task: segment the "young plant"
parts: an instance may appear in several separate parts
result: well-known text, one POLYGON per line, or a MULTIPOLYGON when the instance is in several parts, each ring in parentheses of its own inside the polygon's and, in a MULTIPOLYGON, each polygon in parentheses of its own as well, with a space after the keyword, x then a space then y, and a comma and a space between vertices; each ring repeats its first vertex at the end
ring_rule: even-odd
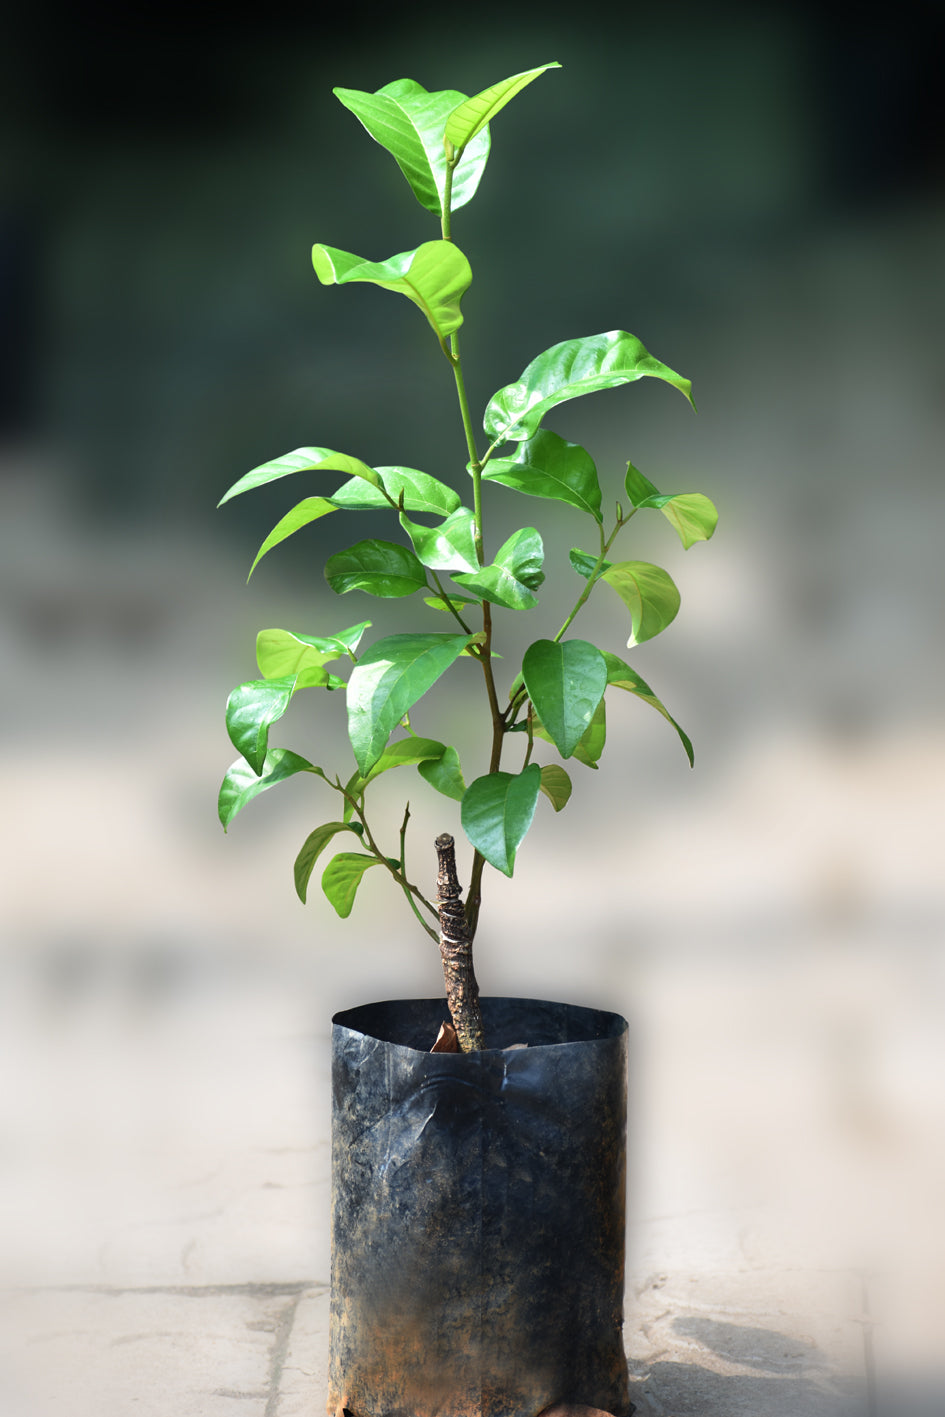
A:
MULTIPOLYGON (((538 743, 552 745, 561 759, 596 767, 605 743, 607 690, 627 691, 659 711, 676 730, 692 763, 691 742, 649 686, 622 656, 571 634, 573 624, 599 585, 620 597, 630 615, 629 649, 656 636, 675 618, 681 597, 668 572, 645 561, 613 559, 617 537, 640 511, 659 511, 687 547, 712 535, 718 517, 710 500, 698 493, 663 493, 630 462, 623 480, 626 500, 608 514, 592 455, 544 426, 545 416, 565 401, 648 377, 665 380, 692 403, 690 382, 651 355, 637 338, 622 330, 565 340, 535 357, 519 377, 492 396, 484 413, 485 446, 478 440, 466 392, 460 347, 461 301, 472 279, 469 261, 452 239, 452 215, 474 196, 489 155, 491 119, 554 62, 513 76, 470 98, 451 90, 430 93, 411 79, 396 80, 373 93, 337 88, 335 94, 397 162, 419 203, 439 221, 439 237, 378 262, 318 243, 311 252, 316 276, 323 285, 368 282, 411 299, 427 320, 455 385, 472 505, 440 479, 406 466, 371 467, 354 455, 322 447, 301 448, 251 470, 220 501, 299 473, 345 477, 330 495, 307 496, 286 513, 261 544, 249 574, 278 543, 329 514, 387 509, 392 538, 359 540, 327 558, 325 579, 336 595, 355 590, 388 600, 420 596, 425 609, 405 620, 403 630, 361 647, 368 620, 326 635, 263 629, 256 645, 260 678, 240 685, 229 697, 225 723, 240 757, 225 776, 218 803, 224 829, 254 796, 301 772, 315 776, 338 798, 335 816, 312 830, 295 861, 295 887, 303 903, 315 864, 335 838, 356 837, 356 849, 337 852, 322 871, 321 888, 340 916, 348 917, 364 873, 379 865, 391 876, 423 929, 440 943, 451 1012, 462 1049, 484 1047, 472 957, 486 863, 509 877, 542 793, 561 812, 571 794, 570 776, 557 760, 542 766, 532 759, 538 743), (502 612, 535 612, 545 575, 543 539, 535 526, 522 527, 494 550, 483 523, 483 482, 566 505, 584 518, 591 551, 576 549, 554 575, 575 580, 573 606, 560 626, 545 625, 512 674, 497 648, 502 612), (405 850, 410 804, 405 808, 396 845, 381 844, 370 815, 370 789, 380 775, 393 768, 414 768, 431 788, 459 805, 460 823, 474 850, 467 900, 462 906, 450 833, 437 837, 439 872, 436 904, 407 873, 405 850), (455 746, 414 733, 408 715, 430 688, 463 656, 477 661, 483 680, 482 749, 489 769, 467 783, 455 746), (289 749, 269 747, 269 731, 301 690, 343 691, 355 770, 327 771, 289 749), (428 628, 437 617, 451 620, 450 630, 428 628), (336 670, 343 660, 351 667, 346 681, 336 670)), ((330 694, 320 707, 334 709, 343 695, 330 694)))

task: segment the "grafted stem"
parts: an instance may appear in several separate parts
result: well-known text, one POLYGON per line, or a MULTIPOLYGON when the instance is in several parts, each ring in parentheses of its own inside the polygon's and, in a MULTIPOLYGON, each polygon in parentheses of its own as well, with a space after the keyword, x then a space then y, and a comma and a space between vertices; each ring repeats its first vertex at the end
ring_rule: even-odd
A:
POLYGON ((445 832, 434 841, 438 857, 437 898, 440 929, 439 941, 444 973, 447 1001, 461 1050, 468 1053, 485 1047, 483 1024, 472 957, 472 940, 466 920, 456 868, 454 838, 445 832))

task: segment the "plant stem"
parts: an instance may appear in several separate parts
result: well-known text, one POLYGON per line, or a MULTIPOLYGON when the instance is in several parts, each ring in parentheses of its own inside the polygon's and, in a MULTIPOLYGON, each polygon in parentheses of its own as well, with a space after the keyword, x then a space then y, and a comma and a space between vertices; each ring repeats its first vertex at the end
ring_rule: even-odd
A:
POLYGON ((435 571, 431 571, 431 574, 439 593, 449 610, 465 632, 469 634, 473 633, 456 608, 447 591, 435 571))
POLYGON ((423 918, 407 881, 406 874, 406 865, 405 842, 407 826, 410 817, 409 802, 405 805, 405 812, 400 831, 400 860, 403 879, 400 883, 407 901, 421 926, 431 937, 439 938, 423 918))
POLYGON ((409 819, 409 802, 406 809, 404 820, 400 830, 401 852, 399 869, 393 865, 386 855, 381 851, 369 827, 362 803, 344 788, 339 779, 332 785, 340 792, 357 816, 364 830, 364 841, 378 861, 383 864, 404 893, 421 926, 434 939, 439 940, 438 933, 421 917, 417 905, 418 901, 434 918, 438 918, 438 910, 406 876, 404 844, 407 823, 409 819))
POLYGON ((473 481, 475 541, 478 560, 480 565, 484 565, 484 551, 482 521, 482 504, 481 481, 482 465, 479 459, 474 436, 472 420, 461 361, 458 336, 455 332, 451 337, 451 361, 469 457, 469 468, 473 481))
POLYGON ((579 596, 572 610, 554 637, 555 642, 560 640, 588 599, 595 585, 600 577, 601 569, 608 553, 618 533, 634 514, 636 509, 634 508, 625 516, 619 516, 610 536, 605 540, 603 523, 600 527, 600 554, 583 590, 579 596))
POLYGON ((466 920, 456 869, 454 838, 448 834, 442 834, 434 840, 438 859, 437 892, 440 929, 439 941, 445 980, 447 1000, 461 1050, 467 1052, 482 1049, 485 1043, 478 988, 472 961, 472 940, 466 920))
MULTIPOLYGON (((482 510, 482 467, 496 445, 491 445, 483 460, 479 459, 463 370, 458 336, 454 331, 450 340, 450 356, 469 459, 468 467, 473 481, 475 547, 479 564, 485 564, 482 510)), ((479 655, 483 669, 493 728, 493 737, 489 773, 499 770, 506 720, 499 705, 492 665, 492 615, 490 602, 482 600, 484 640, 479 655)), ((481 902, 481 885, 485 859, 477 849, 474 854, 464 916, 470 950, 476 933, 481 902)), ((462 154, 461 150, 448 157, 441 227, 443 240, 451 240, 451 211, 452 173, 462 154)))

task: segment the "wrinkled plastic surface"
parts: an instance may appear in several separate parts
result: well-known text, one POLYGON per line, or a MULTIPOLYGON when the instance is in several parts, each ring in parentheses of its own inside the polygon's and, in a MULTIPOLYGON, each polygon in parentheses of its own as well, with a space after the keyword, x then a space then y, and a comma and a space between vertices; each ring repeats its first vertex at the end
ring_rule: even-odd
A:
POLYGON ((622 1334, 625 1229, 627 1024, 616 1014, 543 1001, 485 997, 482 1001, 488 1050, 471 1054, 429 1053, 440 1024, 448 1017, 444 1000, 389 1001, 346 1011, 333 1020, 333 1122, 332 1285, 329 1412, 344 1407, 359 1417, 532 1417, 556 1402, 583 1403, 623 1417, 631 1411, 622 1334))

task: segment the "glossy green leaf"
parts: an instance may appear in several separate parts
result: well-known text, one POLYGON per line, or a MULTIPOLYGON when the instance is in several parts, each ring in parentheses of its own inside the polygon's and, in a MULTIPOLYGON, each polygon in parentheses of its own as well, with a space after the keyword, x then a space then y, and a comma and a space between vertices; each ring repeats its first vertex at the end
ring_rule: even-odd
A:
POLYGON ((303 771, 312 772, 324 778, 322 770, 314 766, 304 758, 286 749, 272 749, 267 755, 261 774, 257 775, 247 761, 241 757, 228 769, 221 786, 218 802, 218 813, 225 831, 234 817, 255 796, 291 776, 303 771))
POLYGON ((528 610, 538 605, 538 597, 505 569, 496 565, 481 568, 477 573, 461 573, 454 575, 453 579, 465 588, 473 591, 481 598, 501 607, 513 610, 528 610))
POLYGON ((677 733, 689 759, 690 766, 694 766, 694 753, 693 746, 688 736, 648 685, 633 669, 617 656, 605 650, 604 655, 608 672, 608 684, 630 692, 652 706, 670 723, 677 733))
POLYGON ((717 525, 718 513, 711 501, 702 494, 661 494, 652 482, 643 475, 632 463, 628 463, 625 484, 627 492, 634 506, 638 508, 652 508, 660 510, 677 532, 686 550, 696 542, 710 539, 717 525))
MULTIPOLYGON (((332 90, 340 101, 356 115, 373 138, 393 155, 421 205, 439 217, 442 212, 446 184, 447 162, 444 146, 444 132, 448 118, 467 97, 453 90, 429 92, 413 79, 401 79, 384 86, 375 93, 339 88, 332 90)), ((483 128, 470 143, 454 173, 451 197, 451 210, 457 210, 467 203, 476 192, 489 152, 489 132, 483 128)))
POLYGON ((262 773, 268 749, 268 736, 270 725, 284 715, 298 682, 295 675, 242 683, 229 694, 226 709, 226 728, 233 746, 242 754, 257 775, 262 773))
POLYGON ((298 449, 253 469, 234 484, 219 502, 219 507, 236 496, 287 476, 306 471, 336 471, 377 485, 378 479, 376 471, 357 458, 322 447, 309 447, 298 449))
POLYGON ((452 579, 458 584, 492 603, 514 610, 532 609, 539 603, 534 592, 544 580, 542 568, 544 553, 541 537, 535 528, 525 528, 514 533, 499 550, 493 563, 474 572, 454 574, 452 579))
POLYGON ((371 627, 371 621, 364 621, 340 631, 336 635, 322 638, 318 637, 312 637, 307 641, 317 646, 331 645, 336 643, 341 646, 343 653, 353 658, 365 630, 371 627))
POLYGON ((354 478, 335 491, 330 499, 333 505, 344 509, 359 510, 387 509, 391 506, 384 494, 384 488, 395 503, 399 503, 402 495, 404 510, 413 513, 427 513, 447 517, 460 506, 460 496, 451 488, 434 477, 414 469, 398 466, 386 466, 375 469, 381 486, 373 487, 361 479, 354 478))
POLYGON ((640 341, 625 331, 611 331, 602 334, 564 341, 545 351, 529 364, 516 382, 503 388, 491 399, 486 411, 484 427, 496 444, 508 440, 522 441, 536 433, 545 414, 558 404, 600 390, 615 387, 648 376, 658 377, 678 388, 691 403, 691 384, 648 353, 640 341))
POLYGON ((279 629, 269 629, 258 632, 256 646, 257 663, 264 678, 269 679, 297 675, 296 689, 313 686, 343 686, 343 681, 330 674, 324 666, 328 663, 353 654, 362 634, 371 622, 364 622, 335 637, 320 637, 300 635, 279 629))
POLYGON ((261 559, 272 549, 303 527, 335 511, 336 507, 331 500, 318 496, 305 499, 289 511, 276 525, 261 545, 252 564, 247 580, 250 579, 261 559))
MULTIPOLYGON (((592 769, 597 770, 597 764, 606 742, 606 716, 605 701, 603 698, 594 713, 590 725, 574 750, 572 757, 592 769)), ((531 721, 531 731, 534 736, 550 743, 555 741, 534 712, 531 721)), ((515 725, 516 731, 527 730, 529 725, 525 722, 515 725)))
POLYGON ((519 774, 496 772, 478 778, 468 787, 461 804, 461 822, 469 841, 493 867, 510 877, 513 873, 516 853, 532 822, 541 784, 541 768, 533 762, 519 774))
POLYGON ((507 103, 536 78, 549 69, 562 67, 558 62, 551 62, 542 66, 516 74, 465 100, 449 116, 445 129, 445 142, 451 145, 454 150, 463 150, 471 140, 476 137, 507 103))
POLYGON ((599 524, 602 520, 601 507, 602 495, 594 462, 583 447, 568 442, 550 430, 540 429, 535 435, 522 444, 514 458, 495 459, 486 464, 482 479, 496 482, 526 494, 555 500, 569 504, 591 515, 599 524))
POLYGON ((373 539, 360 542, 330 557, 325 565, 325 577, 332 590, 339 595, 357 589, 381 598, 400 598, 428 585, 425 570, 413 551, 401 545, 373 539))
POLYGON ((462 801, 466 788, 457 751, 454 747, 447 746, 440 758, 434 758, 418 763, 418 773, 440 793, 454 800, 462 801))
POLYGON ((627 642, 628 648, 653 638, 669 625, 677 614, 680 603, 679 591, 669 574, 661 568, 646 562, 623 562, 611 565, 601 578, 614 589, 630 611, 632 630, 627 642))
POLYGON ((306 903, 308 884, 317 859, 330 841, 339 833, 343 831, 356 832, 357 828, 346 822, 331 822, 318 827, 308 836, 299 853, 294 864, 294 875, 295 889, 302 903, 306 903))
POLYGON ((569 758, 588 729, 606 688, 607 668, 602 653, 588 642, 576 639, 561 642, 543 639, 532 644, 523 656, 522 671, 526 689, 540 719, 562 757, 569 758))
POLYGON ((398 254, 382 262, 372 262, 347 252, 320 244, 313 246, 312 259, 317 278, 324 285, 368 282, 404 295, 420 308, 441 341, 459 328, 463 320, 459 301, 471 283, 472 273, 467 259, 453 242, 444 240, 426 242, 414 250, 398 254))
POLYGON ((461 654, 472 637, 437 634, 398 634, 378 640, 366 651, 353 671, 348 686, 348 723, 350 740, 360 772, 366 775, 380 757, 393 730, 409 710, 461 654))
POLYGON ((481 600, 458 594, 450 594, 449 598, 450 604, 441 596, 437 595, 424 598, 424 603, 434 609, 446 613, 452 613, 450 605, 454 606, 458 609, 465 605, 474 605, 481 604, 481 600))
POLYGON ((382 864, 378 857, 354 853, 339 853, 330 861, 321 878, 321 886, 325 895, 340 917, 347 918, 350 914, 358 888, 365 872, 371 867, 382 864))
POLYGON ((651 497, 660 495, 655 485, 630 462, 628 462, 625 483, 627 493, 633 506, 641 506, 651 497))
POLYGON ((697 542, 709 540, 715 531, 718 519, 718 513, 712 502, 701 493, 652 496, 639 506, 658 508, 677 532, 684 548, 688 549, 697 542))
POLYGON ((573 757, 589 768, 596 770, 606 742, 606 712, 604 699, 602 699, 595 712, 590 725, 574 751, 573 757))
POLYGON ((401 515, 401 524, 408 533, 417 556, 424 566, 435 570, 458 571, 475 571, 478 567, 475 537, 475 521, 473 511, 461 506, 436 527, 422 526, 401 515))
POLYGON ((495 564, 505 568, 518 580, 531 589, 537 589, 544 581, 543 565, 544 549, 541 537, 536 528, 523 528, 513 533, 500 548, 495 558, 495 564))
POLYGON ((570 778, 565 770, 557 763, 541 767, 541 790, 551 802, 556 813, 562 810, 569 800, 572 792, 572 786, 570 778))
POLYGON ((405 765, 415 765, 441 758, 445 750, 445 745, 440 741, 414 736, 398 740, 387 746, 366 775, 357 773, 346 786, 354 796, 359 797, 367 785, 385 771, 405 765))
MULTIPOLYGON (((598 566, 599 557, 589 553, 585 553, 576 548, 572 548, 569 553, 569 559, 573 569, 587 581, 594 573, 598 566)), ((604 559, 599 568, 601 573, 610 567, 611 563, 604 559)))

